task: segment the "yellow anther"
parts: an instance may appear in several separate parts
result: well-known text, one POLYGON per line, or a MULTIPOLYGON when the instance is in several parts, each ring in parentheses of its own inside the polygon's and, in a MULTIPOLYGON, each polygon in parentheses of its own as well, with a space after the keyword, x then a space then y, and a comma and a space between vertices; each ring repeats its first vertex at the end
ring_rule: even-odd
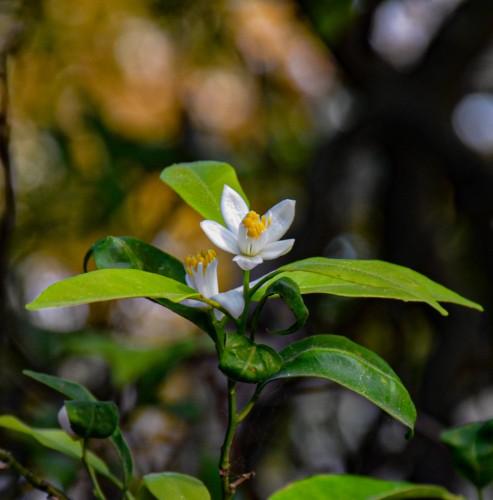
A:
POLYGON ((265 215, 261 216, 254 211, 249 211, 242 221, 243 226, 247 229, 247 235, 251 238, 258 239, 262 233, 271 225, 271 218, 267 218, 265 215))
POLYGON ((213 249, 209 249, 190 255, 185 258, 185 262, 186 272, 191 276, 198 271, 198 267, 201 262, 203 266, 203 274, 205 275, 207 267, 211 262, 217 258, 217 254, 213 249))

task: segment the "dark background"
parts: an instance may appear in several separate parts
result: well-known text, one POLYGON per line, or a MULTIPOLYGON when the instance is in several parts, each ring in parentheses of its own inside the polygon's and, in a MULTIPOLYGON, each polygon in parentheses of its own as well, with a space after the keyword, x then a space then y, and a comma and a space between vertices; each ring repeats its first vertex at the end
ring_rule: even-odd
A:
MULTIPOLYGON (((290 233, 297 242, 285 261, 319 255, 337 258, 377 258, 411 267, 484 306, 484 314, 450 305, 448 318, 423 305, 329 297, 308 297, 311 314, 305 333, 343 334, 374 350, 389 362, 407 386, 419 411, 415 437, 406 442, 404 429, 364 400, 327 382, 308 381, 275 386, 244 425, 236 447, 237 471, 255 470, 258 478, 244 485, 242 498, 261 499, 290 480, 316 473, 345 472, 444 485, 457 493, 470 494, 452 468, 449 454, 438 438, 442 429, 493 416, 491 345, 493 174, 493 2, 487 0, 295 1, 65 1, 21 2, 0 1, 0 46, 8 98, 3 99, 0 118, 11 126, 0 130, 0 154, 4 168, 0 249, 1 299, 1 409, 37 426, 54 426, 61 399, 20 374, 30 368, 79 380, 101 397, 118 400, 139 473, 174 469, 212 481, 224 420, 224 386, 207 343, 188 323, 142 300, 28 314, 23 305, 52 282, 80 272, 86 249, 104 234, 131 235, 153 243, 181 259, 208 244, 198 225, 200 218, 159 181, 160 170, 175 162, 211 159, 232 163, 259 213, 285 197, 297 200, 297 216, 290 233), (125 348, 163 353, 156 363, 138 362, 125 348), (137 375, 125 370, 131 358, 137 375)), ((57 480, 85 492, 70 463, 3 432, 0 443, 37 471, 56 462, 57 480)), ((238 284, 239 276, 226 254, 221 254, 221 288, 238 284)), ((4 472, 0 488, 14 499, 22 495, 12 476, 4 472)), ((269 323, 280 321, 285 313, 273 305, 269 323)))

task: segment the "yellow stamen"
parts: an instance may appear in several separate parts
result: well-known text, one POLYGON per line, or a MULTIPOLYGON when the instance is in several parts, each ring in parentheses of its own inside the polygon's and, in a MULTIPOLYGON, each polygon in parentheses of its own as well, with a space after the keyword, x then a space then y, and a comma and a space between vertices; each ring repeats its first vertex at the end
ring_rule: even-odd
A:
POLYGON ((263 232, 271 225, 271 220, 270 215, 268 219, 265 215, 261 216, 254 211, 249 211, 242 221, 243 226, 247 229, 247 235, 251 238, 258 239, 263 232))
POLYGON ((207 267, 211 262, 217 258, 217 254, 213 249, 209 249, 204 251, 198 252, 185 258, 185 262, 186 272, 191 276, 198 271, 198 267, 201 262, 203 266, 203 274, 205 275, 207 267))

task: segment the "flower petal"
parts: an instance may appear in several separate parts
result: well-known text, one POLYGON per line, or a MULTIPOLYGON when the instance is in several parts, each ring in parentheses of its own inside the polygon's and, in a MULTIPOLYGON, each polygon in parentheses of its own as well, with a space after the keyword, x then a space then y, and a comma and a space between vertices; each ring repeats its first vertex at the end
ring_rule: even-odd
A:
POLYGON ((293 222, 295 214, 295 201, 287 199, 280 202, 270 209, 266 215, 271 218, 271 224, 267 231, 269 243, 280 239, 286 232, 293 222))
POLYGON ((234 234, 236 235, 241 222, 249 210, 245 201, 241 196, 241 195, 227 185, 224 185, 223 191, 220 204, 221 206, 221 213, 228 229, 234 234))
POLYGON ((218 294, 210 298, 217 302, 229 312, 234 318, 238 318, 242 313, 245 307, 245 303, 242 291, 234 289, 227 292, 218 294))
POLYGON ((203 230, 209 239, 218 247, 227 252, 236 254, 240 252, 236 235, 232 233, 222 225, 214 221, 206 220, 200 223, 203 230))
POLYGON ((252 269, 263 262, 263 258, 258 255, 250 257, 242 255, 238 255, 233 258, 233 259, 239 266, 241 269, 246 270, 250 270, 252 269))
POLYGON ((276 258, 289 252, 291 249, 295 241, 294 239, 289 239, 285 240, 282 240, 269 243, 260 251, 259 256, 266 260, 271 260, 276 258))

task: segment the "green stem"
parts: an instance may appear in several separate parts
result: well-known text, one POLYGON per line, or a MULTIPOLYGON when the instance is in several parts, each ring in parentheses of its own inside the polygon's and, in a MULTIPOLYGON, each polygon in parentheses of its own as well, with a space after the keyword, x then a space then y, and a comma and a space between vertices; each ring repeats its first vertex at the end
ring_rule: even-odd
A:
POLYGON ((97 500, 106 500, 106 498, 100 487, 96 474, 93 468, 90 464, 87 458, 87 450, 88 440, 84 438, 81 443, 82 451, 82 461, 86 469, 89 474, 93 484, 94 488, 93 492, 97 500))
POLYGON ((478 498, 478 500, 483 500, 483 489, 481 488, 477 488, 478 498))
POLYGON ((238 413, 237 418, 238 419, 238 423, 240 423, 245 419, 252 409, 253 407, 256 403, 260 395, 261 391, 261 386, 262 385, 258 384, 255 391, 250 400, 245 406, 242 411, 238 413))
POLYGON ((231 451, 233 442, 239 421, 236 409, 236 382, 228 378, 228 425, 224 441, 222 446, 219 465, 221 478, 223 500, 229 500, 233 498, 234 490, 231 486, 231 451))

